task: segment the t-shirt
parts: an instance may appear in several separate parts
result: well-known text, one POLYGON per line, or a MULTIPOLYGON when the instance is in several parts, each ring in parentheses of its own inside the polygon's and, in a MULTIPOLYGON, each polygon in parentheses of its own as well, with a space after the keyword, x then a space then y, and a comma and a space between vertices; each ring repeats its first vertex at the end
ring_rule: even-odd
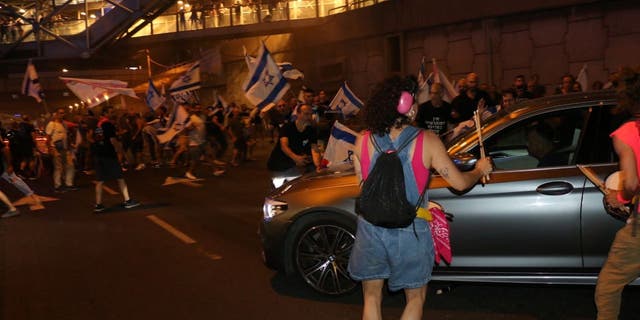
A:
MULTIPOLYGON (((298 155, 307 155, 311 157, 311 145, 317 143, 317 136, 316 129, 309 125, 301 132, 297 129, 295 122, 287 123, 280 129, 280 138, 287 137, 288 139, 288 145, 292 152, 298 155)), ((271 154, 268 161, 268 168, 272 171, 283 171, 293 167, 296 165, 294 160, 287 156, 282 150, 279 139, 271 154)))
POLYGON ((47 135, 51 136, 50 146, 51 145, 52 146, 58 141, 63 141, 63 144, 67 145, 66 144, 67 135, 67 131, 65 127, 62 123, 55 121, 50 121, 47 125, 45 129, 45 131, 47 135))
POLYGON ((201 117, 193 113, 190 117, 190 121, 188 126, 191 129, 188 131, 189 139, 189 146, 197 146, 201 145, 207 141, 205 140, 206 134, 206 129, 205 124, 201 117))
POLYGON ((445 133, 447 129, 447 125, 450 121, 451 115, 451 105, 443 100, 441 107, 434 107, 431 101, 427 101, 419 106, 418 113, 416 117, 416 124, 420 127, 434 132, 439 135, 445 133))
POLYGON ((94 142, 92 145, 92 151, 96 156, 113 158, 117 158, 117 154, 115 149, 110 140, 112 137, 116 137, 116 129, 114 125, 109 121, 101 120, 98 127, 95 129, 94 136, 94 142))
POLYGON ((481 90, 477 90, 476 94, 474 99, 469 98, 465 91, 459 94, 451 103, 452 111, 458 112, 459 117, 455 119, 452 119, 452 122, 457 123, 471 119, 473 117, 473 113, 477 110, 478 102, 479 104, 480 99, 484 99, 485 103, 488 107, 492 113, 495 113, 495 107, 492 103, 492 101, 487 93, 481 90))
POLYGON ((630 147, 632 148, 634 155, 636 155, 636 165, 637 171, 640 175, 640 124, 635 121, 629 121, 622 125, 609 136, 614 137, 619 139, 630 147))

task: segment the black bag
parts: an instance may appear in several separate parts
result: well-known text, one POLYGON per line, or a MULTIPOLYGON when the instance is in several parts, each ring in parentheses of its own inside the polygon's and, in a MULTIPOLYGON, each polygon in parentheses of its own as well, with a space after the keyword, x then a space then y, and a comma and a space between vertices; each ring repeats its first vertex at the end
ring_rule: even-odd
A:
POLYGON ((412 205, 407 199, 406 195, 403 169, 401 161, 398 155, 403 149, 412 142, 420 131, 417 129, 415 134, 404 142, 397 150, 389 150, 383 152, 371 134, 370 138, 376 150, 380 154, 374 166, 362 186, 360 197, 356 199, 356 212, 369 222, 377 226, 388 228, 403 228, 412 224, 417 212, 417 206, 419 206, 424 196, 425 187, 416 205, 412 205))

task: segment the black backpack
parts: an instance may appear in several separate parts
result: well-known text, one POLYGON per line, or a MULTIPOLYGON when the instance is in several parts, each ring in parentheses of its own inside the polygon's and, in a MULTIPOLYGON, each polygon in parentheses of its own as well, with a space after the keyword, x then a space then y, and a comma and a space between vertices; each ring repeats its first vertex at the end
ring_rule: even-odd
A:
POLYGON ((379 155, 374 165, 367 178, 362 185, 360 197, 356 199, 356 212, 369 222, 377 226, 388 228, 403 228, 412 224, 417 212, 418 207, 423 200, 426 189, 426 185, 422 192, 417 204, 413 205, 407 200, 405 188, 404 173, 401 161, 398 154, 413 141, 421 130, 417 130, 414 134, 403 143, 400 146, 397 150, 390 149, 383 152, 372 135, 370 135, 370 139, 379 155))

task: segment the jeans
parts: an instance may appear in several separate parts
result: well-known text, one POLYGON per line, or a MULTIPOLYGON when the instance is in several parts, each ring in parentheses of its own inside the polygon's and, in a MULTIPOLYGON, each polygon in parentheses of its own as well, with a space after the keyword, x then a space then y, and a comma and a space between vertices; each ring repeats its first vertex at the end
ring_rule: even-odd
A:
POLYGON ((75 169, 73 160, 73 156, 71 152, 67 150, 59 150, 55 148, 51 148, 51 155, 53 160, 54 168, 53 176, 54 182, 54 187, 59 188, 62 184, 61 180, 62 178, 62 173, 64 170, 65 176, 65 186, 71 186, 75 183, 73 183, 75 173, 75 169))
POLYGON ((34 191, 19 177, 14 172, 10 174, 9 175, 6 171, 2 173, 1 177, 6 181, 13 185, 22 193, 26 196, 34 195, 34 191))
POLYGON ((623 290, 626 285, 637 278, 640 274, 640 230, 635 231, 638 233, 634 238, 632 235, 632 229, 634 224, 633 222, 626 225, 618 231, 609 251, 608 257, 599 275, 595 293, 595 301, 598 312, 597 317, 598 320, 614 320, 618 318, 621 302, 621 295, 623 290))

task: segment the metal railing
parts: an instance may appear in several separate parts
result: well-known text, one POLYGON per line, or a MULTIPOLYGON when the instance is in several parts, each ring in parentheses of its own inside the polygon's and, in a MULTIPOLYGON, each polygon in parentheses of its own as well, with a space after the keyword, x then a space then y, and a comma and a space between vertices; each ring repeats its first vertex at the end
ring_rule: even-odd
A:
MULTIPOLYGON (((366 7, 388 0, 287 0, 270 3, 261 3, 250 5, 236 5, 229 7, 221 7, 191 10, 182 14, 174 9, 153 19, 149 24, 137 31, 132 36, 137 37, 177 32, 181 32, 233 26, 293 20, 318 18, 366 7)), ((68 36, 82 33, 96 21, 101 18, 100 14, 84 19, 78 11, 77 18, 58 21, 51 25, 51 30, 59 36, 68 36)), ((32 25, 27 22, 22 22, 20 34, 32 29, 32 25)), ((54 36, 42 33, 40 40, 54 40, 54 36)), ((32 33, 22 41, 28 42, 36 40, 34 34, 32 33)), ((0 42, 5 43, 12 43, 10 36, 8 33, 0 42)), ((141 20, 128 29, 132 33, 143 21, 141 20)), ((109 2, 103 1, 103 8, 114 7, 109 2)))

